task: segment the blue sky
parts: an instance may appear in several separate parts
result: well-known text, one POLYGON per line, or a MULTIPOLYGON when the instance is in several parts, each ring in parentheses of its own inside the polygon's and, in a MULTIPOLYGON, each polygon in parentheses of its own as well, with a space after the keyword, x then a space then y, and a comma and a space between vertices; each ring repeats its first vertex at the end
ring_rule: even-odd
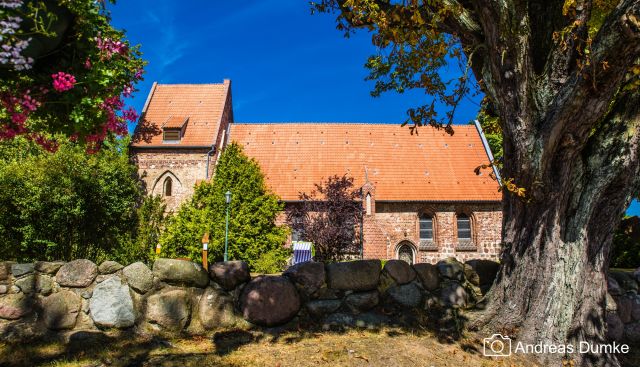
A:
MULTIPOLYGON (((139 90, 128 103, 141 110, 152 83, 220 83, 224 78, 232 80, 234 119, 240 122, 277 122, 300 121, 400 123, 405 120, 407 108, 430 103, 431 98, 418 90, 400 95, 393 93, 374 98, 369 95, 373 83, 363 81, 368 72, 363 66, 368 56, 377 53, 368 33, 359 33, 346 40, 335 28, 334 17, 324 14, 311 15, 307 0, 197 1, 156 0, 152 2, 120 0, 115 6, 110 6, 115 27, 126 30, 128 39, 134 44, 140 44, 144 57, 149 63, 146 69, 145 80, 137 85, 139 90)), ((467 123, 476 116, 481 95, 464 99, 456 115, 455 123, 467 123)), ((640 215, 640 205, 636 201, 628 212, 633 215, 640 215)), ((457 65, 445 72, 453 77, 458 75, 457 65)))

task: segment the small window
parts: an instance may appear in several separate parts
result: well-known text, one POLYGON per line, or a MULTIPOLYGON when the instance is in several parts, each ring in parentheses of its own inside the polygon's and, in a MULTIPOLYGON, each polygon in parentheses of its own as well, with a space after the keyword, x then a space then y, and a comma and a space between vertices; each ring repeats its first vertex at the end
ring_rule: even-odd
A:
POLYGON ((414 255, 413 250, 411 246, 405 243, 406 244, 402 244, 398 249, 398 253, 397 256, 398 260, 402 260, 410 264, 413 264, 414 260, 414 255))
POLYGON ((457 223, 458 241, 471 241, 471 227, 470 218, 464 214, 460 214, 457 218, 457 223))
POLYGON ((172 179, 169 177, 167 177, 164 182, 164 195, 167 196, 172 196, 172 179))
POLYGON ((432 217, 426 215, 422 215, 420 218, 419 222, 420 226, 420 240, 425 241, 433 241, 433 222, 432 217))
POLYGON ((300 241, 304 241, 304 223, 303 218, 299 217, 297 217, 293 220, 292 227, 292 242, 300 241))
POLYGON ((163 132, 163 141, 168 142, 175 142, 180 141, 181 136, 181 131, 176 129, 165 129, 163 132))

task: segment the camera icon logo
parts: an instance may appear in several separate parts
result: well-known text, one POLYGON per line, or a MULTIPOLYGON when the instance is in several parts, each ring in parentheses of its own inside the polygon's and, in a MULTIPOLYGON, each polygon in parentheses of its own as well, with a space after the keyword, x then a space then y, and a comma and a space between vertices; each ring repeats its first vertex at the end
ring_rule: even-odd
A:
POLYGON ((504 336, 500 334, 493 334, 491 337, 483 339, 483 345, 484 347, 483 352, 484 356, 495 357, 503 357, 510 356, 512 352, 511 349, 511 340, 508 336, 504 336))

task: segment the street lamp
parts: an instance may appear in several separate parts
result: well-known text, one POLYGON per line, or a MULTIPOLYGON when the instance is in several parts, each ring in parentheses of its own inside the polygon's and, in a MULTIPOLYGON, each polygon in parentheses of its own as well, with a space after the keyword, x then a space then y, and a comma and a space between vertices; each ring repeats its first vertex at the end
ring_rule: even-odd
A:
POLYGON ((228 261, 228 239, 229 217, 229 208, 231 200, 232 193, 228 190, 225 194, 226 206, 226 222, 225 237, 224 262, 228 261))

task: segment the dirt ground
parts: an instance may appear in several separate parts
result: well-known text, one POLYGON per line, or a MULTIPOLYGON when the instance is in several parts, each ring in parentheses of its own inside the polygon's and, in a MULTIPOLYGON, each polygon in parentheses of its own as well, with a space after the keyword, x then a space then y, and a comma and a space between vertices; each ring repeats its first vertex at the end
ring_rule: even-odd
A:
MULTIPOLYGON (((389 328, 375 331, 349 330, 341 333, 331 332, 304 333, 298 332, 268 333, 233 330, 216 333, 209 337, 186 337, 179 339, 165 339, 128 334, 108 334, 80 332, 67 336, 66 341, 50 339, 44 341, 14 345, 0 343, 0 366, 181 366, 270 366, 279 367, 294 366, 298 367, 317 366, 429 366, 528 367, 541 366, 519 356, 492 358, 482 356, 482 341, 472 335, 453 343, 439 340, 430 333, 389 328)), ((557 367, 573 367, 572 362, 557 367)))
POLYGON ((187 337, 180 339, 165 340, 155 337, 143 337, 124 334, 74 333, 65 344, 60 340, 52 340, 16 345, 0 344, 0 366, 178 366, 272 366, 276 367, 295 366, 432 366, 436 367, 453 366, 498 366, 513 367, 536 366, 529 361, 515 358, 487 358, 482 356, 482 345, 480 340, 466 339, 454 343, 440 342, 434 337, 426 333, 420 334, 399 329, 384 329, 376 331, 366 331, 352 330, 341 333, 332 332, 312 333, 287 332, 280 334, 269 334, 236 330, 217 333, 210 337, 187 337))

